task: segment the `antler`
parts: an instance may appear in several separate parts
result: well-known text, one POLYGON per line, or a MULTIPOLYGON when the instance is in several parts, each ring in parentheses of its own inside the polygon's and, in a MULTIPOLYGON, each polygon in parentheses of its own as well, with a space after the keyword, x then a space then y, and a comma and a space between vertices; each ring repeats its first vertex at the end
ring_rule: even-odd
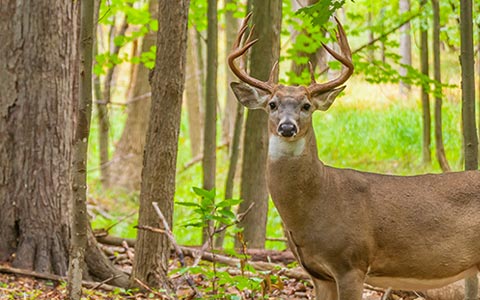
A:
POLYGON ((268 92, 273 93, 274 87, 274 70, 276 69, 278 62, 275 63, 271 71, 269 79, 267 82, 262 81, 252 77, 248 75, 244 68, 244 55, 258 40, 259 39, 251 40, 254 29, 253 25, 248 36, 244 43, 243 47, 240 48, 240 44, 243 36, 248 27, 248 22, 252 15, 251 11, 245 18, 235 40, 232 51, 228 57, 228 63, 230 68, 235 75, 241 80, 246 83, 263 90, 268 92), (240 56, 242 64, 241 62, 242 67, 238 68, 234 62, 240 56))
POLYGON ((341 85, 348 80, 348 78, 353 74, 354 68, 352 61, 352 56, 349 44, 344 30, 339 20, 335 17, 337 24, 338 32, 337 30, 336 35, 342 54, 336 52, 324 44, 322 42, 322 45, 325 49, 328 52, 336 59, 342 63, 346 68, 343 69, 340 76, 328 82, 324 83, 316 83, 312 68, 310 67, 312 82, 307 88, 310 94, 328 91, 336 87, 341 85))

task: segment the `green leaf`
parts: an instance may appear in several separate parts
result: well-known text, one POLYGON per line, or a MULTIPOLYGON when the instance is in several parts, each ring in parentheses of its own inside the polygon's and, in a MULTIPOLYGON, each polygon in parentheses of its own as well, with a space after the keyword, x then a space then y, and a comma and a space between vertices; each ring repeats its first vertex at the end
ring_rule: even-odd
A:
POLYGON ((201 197, 209 199, 213 201, 215 197, 216 193, 215 188, 214 188, 211 190, 207 190, 202 188, 196 187, 192 187, 193 190, 195 194, 201 197))
POLYGON ((191 202, 177 202, 175 203, 182 206, 193 207, 199 207, 201 206, 197 203, 191 202))

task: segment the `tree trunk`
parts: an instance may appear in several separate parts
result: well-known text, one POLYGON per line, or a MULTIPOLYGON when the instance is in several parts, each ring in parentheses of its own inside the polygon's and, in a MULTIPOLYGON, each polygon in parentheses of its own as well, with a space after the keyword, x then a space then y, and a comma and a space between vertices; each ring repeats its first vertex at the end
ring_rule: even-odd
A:
MULTIPOLYGON (((425 84, 426 85, 422 85, 421 91, 422 111, 423 138, 422 151, 422 158, 424 164, 431 164, 431 116, 430 107, 429 86, 425 84)), ((425 76, 429 77, 429 62, 428 31, 428 27, 421 27, 420 38, 420 57, 421 71, 425 76)), ((422 5, 423 7, 428 0, 422 0, 422 5)))
POLYGON ((87 237, 89 220, 88 220, 86 200, 87 196, 86 167, 91 114, 92 110, 92 70, 94 14, 94 0, 85 0, 81 2, 81 11, 79 54, 80 59, 79 78, 79 97, 77 103, 77 121, 75 125, 75 131, 73 143, 73 171, 72 190, 73 194, 72 201, 71 247, 69 259, 68 282, 68 297, 72 300, 80 300, 82 293, 82 274, 85 269, 84 258, 85 250, 87 243, 87 237))
MULTIPOLYGON (((207 42, 207 69, 206 90, 205 113, 204 146, 202 165, 203 165, 203 188, 207 190, 212 190, 215 186, 216 158, 216 125, 217 85, 217 56, 218 52, 217 45, 218 44, 217 37, 217 0, 208 0, 208 19, 207 42)), ((205 241, 208 236, 209 224, 204 228, 203 235, 203 241, 205 241)))
MULTIPOLYGON (((460 24, 461 46, 461 53, 460 57, 462 72, 462 118, 464 146, 465 166, 465 170, 478 170, 478 141, 476 125, 475 102, 475 83, 474 60, 473 37, 472 4, 472 0, 460 0, 460 24)), ((473 276, 465 280, 465 300, 478 299, 478 280, 477 276, 473 276)))
MULTIPOLYGON (((412 65, 411 50, 411 39, 410 28, 411 30, 410 21, 401 27, 400 40, 400 53, 401 57, 400 64, 411 66, 412 65)), ((410 12, 410 0, 400 0, 399 2, 400 10, 400 14, 404 14, 410 12)), ((411 90, 411 86, 401 80, 400 85, 400 92, 402 96, 407 96, 410 90, 411 90)), ((406 67, 400 67, 400 76, 406 76, 408 71, 406 67)))
POLYGON ((68 262, 69 234, 69 214, 68 205, 71 195, 70 179, 73 130, 74 84, 77 72, 77 22, 78 2, 64 1, 28 1, 20 2, 11 0, 2 2, 0 6, 0 41, 0 112, 0 186, 0 261, 13 260, 13 266, 43 272, 51 272, 62 275, 66 274, 68 262))
MULTIPOLYGON (((116 146, 112 160, 108 167, 109 183, 109 187, 120 187, 129 190, 140 190, 143 155, 150 112, 150 96, 151 90, 148 81, 150 70, 143 64, 139 64, 135 73, 132 93, 129 96, 127 111, 127 117, 124 129, 120 138, 116 146)), ((155 46, 156 37, 154 32, 150 30, 145 35, 142 42, 141 49, 142 53, 149 52, 151 47, 155 46)), ((152 18, 156 18, 158 11, 157 2, 151 0, 149 3, 149 11, 152 18)))
MULTIPOLYGON (((237 102, 232 90, 230 88, 229 83, 237 79, 236 78, 228 66, 228 64, 225 64, 226 80, 226 87, 225 85, 226 95, 222 128, 223 128, 222 141, 229 144, 230 150, 232 146, 231 143, 233 138, 234 132, 235 122, 237 111, 237 102)), ((225 14, 225 51, 227 52, 226 57, 231 50, 233 43, 235 39, 238 28, 238 21, 233 15, 234 12, 232 10, 226 9, 225 14)), ((227 8, 229 3, 236 3, 236 0, 225 0, 225 7, 227 8)))
MULTIPOLYGON (((159 27, 157 38, 157 44, 156 61, 151 80, 152 89, 151 116, 147 133, 143 167, 140 200, 139 225, 147 225, 159 228, 164 227, 152 207, 152 202, 158 202, 160 208, 171 227, 173 208, 173 199, 175 190, 176 160, 177 156, 181 111, 186 56, 188 11, 189 0, 179 1, 158 1, 158 23, 164 25, 159 27)), ((170 287, 167 283, 168 260, 170 252, 170 244, 166 236, 146 231, 138 231, 136 246, 136 253, 131 278, 133 286, 136 278, 151 287, 170 287)))
POLYGON ((440 24, 439 5, 438 0, 432 0, 433 18, 433 45, 434 67, 435 91, 434 89, 435 101, 434 115, 435 123, 435 133, 436 149, 437 159, 443 172, 447 172, 451 170, 448 162, 446 156, 443 143, 442 124, 442 97, 440 55, 440 24))
POLYGON ((203 146, 202 148, 203 138, 203 121, 204 117, 201 110, 203 89, 200 79, 200 74, 202 71, 199 64, 198 49, 195 29, 191 28, 188 33, 187 58, 187 65, 186 74, 187 78, 185 84, 185 99, 188 117, 189 138, 190 142, 192 159, 202 154, 203 146))
MULTIPOLYGON (((245 125, 244 152, 242 170, 241 197, 244 201, 240 205, 239 212, 244 212, 253 202, 255 206, 240 225, 244 228, 244 238, 250 248, 264 248, 266 233, 266 225, 268 209, 268 193, 266 179, 266 165, 268 149, 267 115, 262 111, 249 111, 245 125)), ((256 36, 260 39, 251 50, 250 63, 250 75, 261 80, 267 81, 272 67, 279 57, 280 39, 280 31, 282 15, 282 1, 268 0, 254 0, 253 5, 253 22, 256 27, 256 36)))
MULTIPOLYGON (((97 116, 99 124, 98 136, 99 140, 100 170, 101 175, 100 178, 102 184, 108 186, 111 182, 108 171, 109 157, 109 129, 110 125, 108 107, 109 102, 110 104, 113 83, 114 79, 114 74, 116 67, 116 63, 110 68, 108 70, 104 81, 103 98, 101 102, 97 102, 97 116)), ((124 36, 129 26, 126 15, 118 33, 116 36, 124 36)), ((118 55, 122 46, 115 44, 110 51, 111 55, 119 56, 118 55)))

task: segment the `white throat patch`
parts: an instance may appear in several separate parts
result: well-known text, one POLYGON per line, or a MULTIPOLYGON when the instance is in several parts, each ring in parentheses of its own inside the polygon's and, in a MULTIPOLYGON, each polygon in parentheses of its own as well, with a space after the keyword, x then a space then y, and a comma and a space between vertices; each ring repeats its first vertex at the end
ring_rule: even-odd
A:
POLYGON ((285 156, 289 157, 298 156, 302 154, 305 148, 305 138, 303 137, 295 141, 286 141, 280 137, 275 135, 271 135, 269 139, 269 149, 268 154, 270 159, 275 160, 285 156))

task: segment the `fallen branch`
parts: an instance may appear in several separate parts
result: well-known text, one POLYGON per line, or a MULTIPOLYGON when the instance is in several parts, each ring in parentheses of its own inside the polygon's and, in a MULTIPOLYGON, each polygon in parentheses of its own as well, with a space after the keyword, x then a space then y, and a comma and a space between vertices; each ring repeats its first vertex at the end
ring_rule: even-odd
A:
MULTIPOLYGON (((66 281, 68 277, 64 276, 54 275, 55 274, 41 273, 37 272, 28 270, 4 266, 0 266, 0 273, 4 273, 25 276, 32 277, 45 280, 49 280, 59 282, 66 281)), ((101 289, 105 291, 109 291, 109 292, 120 289, 122 291, 124 289, 109 285, 105 283, 117 278, 113 276, 101 282, 82 281, 82 286, 93 290, 96 289, 101 289)))
MULTIPOLYGON (((302 270, 295 270, 289 269, 277 264, 265 262, 249 262, 249 265, 253 267, 256 271, 278 271, 279 274, 296 279, 303 280, 307 280, 311 278, 302 270)), ((216 254, 215 255, 210 252, 204 252, 201 256, 202 259, 207 261, 214 262, 214 261, 223 264, 234 267, 239 267, 241 263, 240 259, 229 257, 224 255, 216 254)), ((189 256, 194 257, 198 256, 200 251, 185 247, 181 247, 183 253, 189 256)))
POLYGON ((95 236, 98 242, 108 245, 113 246, 119 246, 119 247, 123 246, 123 242, 125 241, 129 247, 135 247, 136 241, 135 239, 124 238, 112 236, 108 235, 108 233, 101 232, 101 233, 97 235, 97 232, 95 232, 95 236))

